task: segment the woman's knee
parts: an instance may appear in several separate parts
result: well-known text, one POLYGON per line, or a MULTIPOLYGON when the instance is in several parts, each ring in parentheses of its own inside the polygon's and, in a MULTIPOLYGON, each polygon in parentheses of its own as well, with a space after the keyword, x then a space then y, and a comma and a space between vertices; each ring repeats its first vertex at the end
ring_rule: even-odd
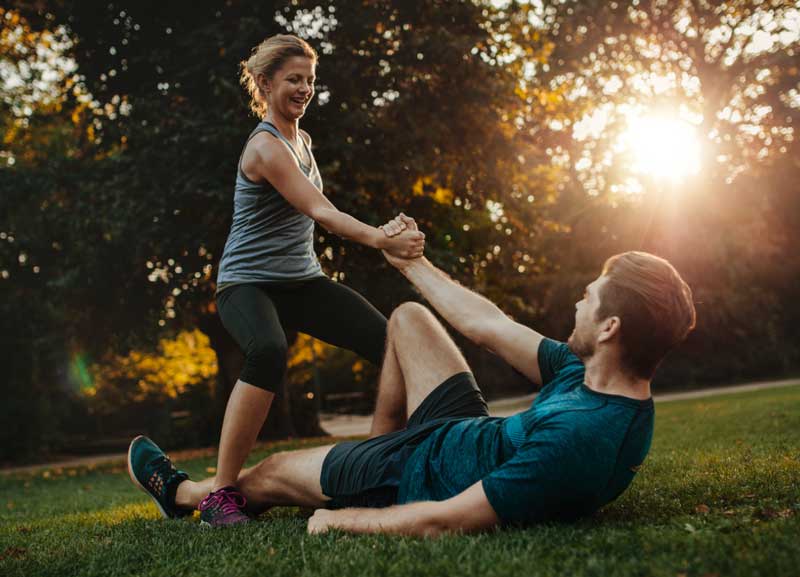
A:
POLYGON ((258 387, 274 391, 280 384, 286 369, 288 346, 285 339, 272 339, 260 341, 246 351, 244 368, 241 376, 241 380, 258 387))

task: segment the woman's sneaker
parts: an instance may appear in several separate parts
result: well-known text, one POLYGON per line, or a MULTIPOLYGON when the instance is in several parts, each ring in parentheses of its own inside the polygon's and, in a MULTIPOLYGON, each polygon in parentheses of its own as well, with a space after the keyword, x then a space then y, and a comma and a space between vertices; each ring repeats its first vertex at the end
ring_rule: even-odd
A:
POLYGON ((130 444, 128 454, 128 471, 132 482, 152 498, 163 517, 168 518, 177 518, 192 514, 192 509, 177 507, 175 503, 175 497, 178 485, 184 480, 188 480, 188 476, 185 472, 177 470, 167 456, 155 443, 145 436, 138 436, 130 444))
POLYGON ((202 525, 212 527, 221 527, 235 525, 247 522, 251 520, 244 511, 246 504, 246 498, 232 486, 227 486, 210 493, 198 506, 200 513, 200 521, 202 525))

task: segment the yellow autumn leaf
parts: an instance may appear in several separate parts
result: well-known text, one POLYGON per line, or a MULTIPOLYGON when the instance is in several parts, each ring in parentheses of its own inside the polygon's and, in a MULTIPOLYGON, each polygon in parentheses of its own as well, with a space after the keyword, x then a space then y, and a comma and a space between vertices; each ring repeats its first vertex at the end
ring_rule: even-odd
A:
POLYGON ((438 203, 443 204, 448 204, 452 203, 454 195, 451 189, 436 182, 432 176, 424 176, 417 179, 412 188, 412 196, 429 196, 438 203))

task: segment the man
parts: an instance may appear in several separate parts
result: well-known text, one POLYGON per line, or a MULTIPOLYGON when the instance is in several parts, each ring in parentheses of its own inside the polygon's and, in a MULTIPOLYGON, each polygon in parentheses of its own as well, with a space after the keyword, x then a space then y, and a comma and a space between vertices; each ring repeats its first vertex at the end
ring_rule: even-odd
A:
MULTIPOLYGON (((575 328, 567 344, 555 342, 510 319, 491 302, 454 282, 425 259, 404 260, 385 255, 391 264, 404 274, 452 327, 474 342, 493 351, 543 389, 528 410, 509 418, 492 418, 464 358, 432 313, 420 304, 406 303, 397 308, 389 320, 386 351, 370 439, 276 454, 240 474, 238 485, 240 505, 246 500, 251 511, 259 512, 273 506, 290 505, 318 508, 307 524, 310 534, 335 528, 358 533, 433 535, 449 531, 475 532, 506 524, 524 524, 553 519, 571 519, 591 513, 616 498, 627 488, 648 452, 653 431, 653 407, 649 382, 660 360, 694 328, 695 315, 690 289, 667 261, 646 253, 630 252, 611 257, 576 305, 575 328)), ((213 486, 213 479, 190 482, 147 437, 137 437, 129 449, 130 478, 152 497, 165 517, 179 517, 192 511, 213 486)), ((221 498, 210 506, 223 508, 237 505, 221 498)))

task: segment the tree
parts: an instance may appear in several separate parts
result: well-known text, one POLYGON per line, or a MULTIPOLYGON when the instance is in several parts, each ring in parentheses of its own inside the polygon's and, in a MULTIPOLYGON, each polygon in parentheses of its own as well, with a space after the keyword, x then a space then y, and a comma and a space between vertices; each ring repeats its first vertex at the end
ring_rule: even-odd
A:
MULTIPOLYGON (((213 303, 214 267, 227 233, 236 154, 254 121, 246 112, 244 92, 236 84, 237 64, 258 41, 285 28, 310 37, 321 48, 320 103, 304 122, 313 135, 328 194, 340 208, 376 225, 404 209, 430 230, 430 255, 457 275, 494 290, 507 263, 517 271, 528 252, 513 246, 538 219, 540 210, 523 199, 540 190, 525 165, 537 154, 516 140, 514 106, 519 106, 513 65, 501 63, 506 46, 496 39, 493 9, 470 2, 428 2, 415 7, 382 1, 359 8, 348 3, 303 4, 280 11, 265 3, 232 3, 224 9, 180 2, 157 6, 139 3, 115 4, 99 11, 84 3, 63 1, 46 7, 19 5, 30 21, 44 29, 63 24, 73 41, 67 52, 76 62, 81 85, 95 106, 79 109, 75 95, 70 103, 78 113, 70 117, 87 135, 56 173, 48 172, 38 177, 60 185, 64 200, 51 240, 80 250, 61 257, 60 294, 66 297, 65 309, 80 311, 68 330, 98 347, 130 348, 142 337, 152 340, 159 330, 198 326, 208 334, 220 366, 219 400, 224 402, 237 374, 237 350, 217 319, 213 303), (59 176, 65 167, 71 178, 59 176)), ((386 312, 408 294, 377 253, 334 239, 320 230, 320 249, 328 273, 364 292, 386 312)), ((24 231, 28 212, 18 212, 16 228, 24 231)))
POLYGON ((58 175, 78 138, 64 106, 66 86, 71 81, 71 68, 61 58, 61 49, 69 42, 62 29, 37 31, 15 12, 0 7, 0 80, 0 130, 3 138, 0 148, 0 317, 4 329, 0 342, 5 398, 0 414, 4 426, 0 441, 0 460, 26 458, 60 446, 60 431, 82 410, 70 393, 66 367, 71 343, 56 329, 67 322, 56 300, 58 272, 62 263, 57 231, 63 227, 53 218, 62 199, 61 182, 70 177, 58 175))
MULTIPOLYGON (((235 159, 255 119, 247 114, 245 95, 237 84, 237 65, 263 37, 286 30, 308 38, 320 51, 318 101, 302 123, 312 134, 327 193, 338 207, 376 225, 404 209, 428 232, 428 256, 452 275, 497 301, 513 316, 559 338, 569 334, 573 301, 607 255, 640 247, 668 256, 690 280, 700 304, 700 327, 679 361, 662 373, 667 381, 759 376, 795 364, 799 351, 787 343, 796 260, 785 258, 796 238, 793 219, 797 108, 796 10, 791 2, 656 0, 635 3, 558 1, 537 3, 497 2, 298 2, 291 5, 234 1, 221 8, 206 4, 113 3, 99 10, 85 3, 63 0, 51 4, 16 2, 28 40, 63 29, 63 52, 77 64, 60 78, 57 100, 3 125, 6 136, 2 159, 13 155, 17 164, 0 172, 3 227, 16 243, 0 244, 6 294, 53 304, 30 333, 58 334, 70 347, 124 351, 186 328, 201 327, 217 353, 220 379, 216 394, 222 405, 238 373, 239 353, 217 319, 213 303, 214 269, 228 230, 235 159), (668 107, 687 117, 704 140, 703 172, 675 187, 631 170, 633 150, 619 145, 629 116, 668 107), (783 269, 764 257, 770 253, 791 264, 783 269)), ((376 253, 318 231, 318 249, 327 273, 365 293, 385 312, 414 294, 376 253)), ((284 433, 291 432, 287 394, 271 420, 284 433)), ((24 110, 24 92, 5 91, 4 110, 24 110)), ((29 350, 35 366, 43 366, 41 348, 29 350)), ((26 318, 6 305, 3 318, 26 318)), ((28 56, 11 52, 9 62, 22 62, 28 56)))
MULTIPOLYGON (((597 270, 605 257, 622 249, 645 248, 671 258, 694 286, 700 314, 698 331, 689 342, 685 363, 668 380, 741 378, 788 368, 781 360, 787 349, 784 333, 774 330, 782 309, 771 285, 772 268, 763 256, 786 250, 779 236, 765 232, 764 223, 774 209, 765 197, 793 206, 788 196, 772 195, 770 172, 787 161, 798 117, 797 12, 795 2, 661 0, 635 2, 544 2, 541 9, 530 8, 530 19, 553 40, 547 62, 536 66, 527 85, 530 117, 548 119, 529 134, 563 170, 557 218, 569 232, 552 249, 562 262, 557 281, 549 285, 552 297, 545 308, 549 311, 566 308, 592 269, 597 270), (617 146, 629 115, 666 109, 694 124, 703 142, 702 172, 676 186, 632 173, 630 151, 617 146)), ((562 317, 554 329, 564 336, 570 322, 562 317)))

